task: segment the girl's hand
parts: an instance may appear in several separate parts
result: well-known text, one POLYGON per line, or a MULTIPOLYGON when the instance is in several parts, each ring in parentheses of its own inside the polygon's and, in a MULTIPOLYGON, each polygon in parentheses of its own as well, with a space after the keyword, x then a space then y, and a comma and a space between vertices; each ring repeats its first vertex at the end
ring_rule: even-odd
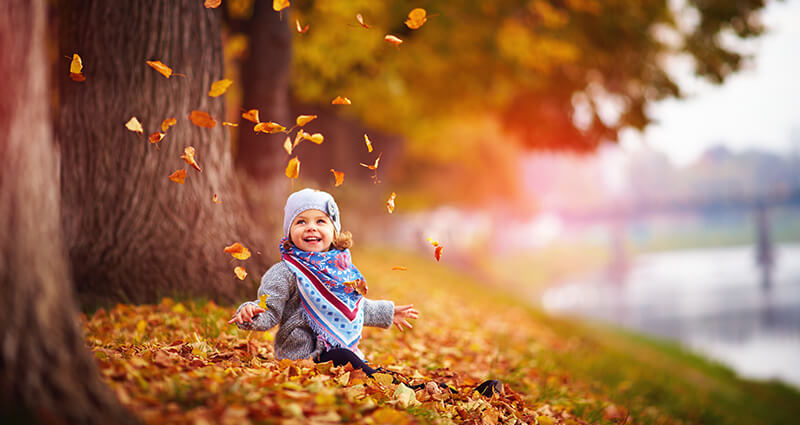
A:
POLYGON ((256 305, 250 304, 245 304, 228 322, 229 324, 236 323, 238 324, 247 322, 251 322, 254 316, 261 313, 265 311, 264 309, 256 305))
POLYGON ((413 327, 408 321, 408 319, 417 319, 419 312, 413 308, 413 304, 411 305, 395 306, 394 311, 393 324, 402 332, 404 326, 409 329, 413 327))

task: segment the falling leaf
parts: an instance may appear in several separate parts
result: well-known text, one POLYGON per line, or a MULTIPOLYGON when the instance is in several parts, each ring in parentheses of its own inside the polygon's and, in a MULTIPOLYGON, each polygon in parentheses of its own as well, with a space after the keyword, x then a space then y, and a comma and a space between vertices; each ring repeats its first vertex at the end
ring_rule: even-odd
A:
POLYGON ((365 163, 361 163, 359 164, 371 170, 375 170, 378 168, 379 162, 381 158, 382 153, 380 153, 376 159, 373 165, 363 164, 365 163))
POLYGON ((223 121, 222 126, 237 127, 238 127, 238 123, 234 123, 223 121))
POLYGON ((163 75, 167 78, 170 78, 173 72, 171 68, 159 61, 146 61, 147 64, 163 75))
POLYGON ((385 35, 384 40, 393 45, 397 46, 403 43, 403 40, 393 35, 385 35))
POLYGON ((434 255, 437 261, 441 261, 440 260, 442 253, 443 248, 440 244, 439 246, 436 246, 435 250, 434 255))
POLYGON ((177 123, 177 120, 174 118, 167 118, 162 122, 161 126, 162 132, 166 132, 169 128, 177 123))
POLYGON ((82 69, 83 67, 81 57, 77 54, 73 54, 73 58, 70 65, 70 78, 75 81, 80 82, 85 81, 85 77, 82 73, 82 69))
POLYGON ((209 92, 208 95, 212 97, 217 97, 225 93, 228 87, 232 84, 232 80, 227 79, 223 79, 213 83, 209 92))
POLYGON ((290 1, 288 0, 273 0, 273 8, 274 10, 279 12, 284 9, 290 6, 290 1))
POLYGON ((245 119, 255 123, 259 123, 260 122, 259 117, 259 113, 258 109, 252 109, 242 114, 242 117, 245 119))
POLYGON ((387 209, 387 210, 390 214, 394 212, 395 207, 395 203, 396 193, 392 192, 389 198, 386 203, 387 209))
POLYGON ((411 29, 417 29, 421 27, 427 20, 426 14, 426 10, 421 8, 415 8, 410 11, 408 15, 408 19, 404 23, 411 29))
POLYGON ((350 105, 351 103, 350 99, 349 99, 345 97, 337 96, 336 98, 332 100, 331 104, 338 105, 350 105))
POLYGON ((246 278, 247 274, 246 270, 242 267, 238 266, 234 268, 234 272, 236 275, 240 280, 244 280, 246 278))
POLYGON ((297 32, 303 34, 305 34, 309 29, 309 24, 305 25, 305 27, 301 27, 299 20, 296 20, 296 24, 297 32))
POLYGON ((254 132, 262 132, 270 134, 274 134, 279 132, 283 132, 286 128, 277 123, 271 122, 265 122, 259 123, 254 126, 254 132))
POLYGON ((304 140, 308 140, 316 144, 322 144, 324 140, 323 134, 319 133, 310 134, 308 133, 304 133, 303 138, 304 140))
POLYGON ((193 124, 199 127, 212 128, 216 126, 216 122, 208 113, 200 111, 194 110, 190 114, 189 118, 193 124))
POLYGON ((128 130, 135 132, 136 132, 140 134, 143 134, 143 129, 142 125, 134 115, 125 125, 128 130))
POLYGON ((212 198, 212 202, 216 204, 221 204, 222 202, 219 198, 218 194, 214 193, 212 198))
POLYGON ((220 6, 221 2, 221 0, 205 0, 204 5, 207 8, 216 8, 220 6))
POLYGON ((431 239, 433 238, 428 237, 426 240, 434 246, 434 247, 439 246, 439 241, 437 240, 431 239))
POLYGON ((268 299, 269 295, 270 294, 263 294, 259 296, 259 304, 258 302, 259 307, 263 308, 263 309, 267 310, 268 308, 266 304, 266 300, 268 299))
POLYGON ((244 260, 248 259, 251 255, 250 251, 239 242, 236 242, 231 245, 226 247, 222 250, 226 253, 230 253, 233 257, 240 260, 244 260))
POLYGON ((363 17, 360 13, 356 15, 356 18, 360 25, 367 29, 371 27, 365 23, 363 17))
POLYGON ((343 183, 344 177, 344 173, 342 172, 337 171, 333 169, 329 169, 333 174, 335 178, 334 188, 339 186, 343 183))
POLYGON ((365 143, 367 147, 369 153, 371 153, 373 150, 372 144, 370 140, 367 135, 368 134, 364 134, 365 143))
POLYGON ((392 270, 397 271, 406 271, 408 270, 407 267, 403 266, 394 266, 393 265, 392 270))
POLYGON ((155 132, 150 135, 149 138, 150 143, 155 144, 159 142, 164 138, 165 134, 166 133, 159 132, 155 132))
POLYGON ((195 156, 195 148, 191 146, 185 147, 184 153, 179 157, 185 160, 185 162, 195 168, 197 171, 202 172, 202 169, 196 161, 195 156))
POLYGON ((288 136, 287 136, 284 142, 283 147, 285 151, 286 151, 288 155, 291 155, 293 148, 292 142, 290 137, 288 136))
POLYGON ((295 155, 289 162, 286 168, 285 173, 287 177, 292 178, 298 178, 300 170, 300 162, 295 155))
POLYGON ((175 182, 180 184, 184 184, 187 174, 185 170, 183 168, 172 173, 169 177, 169 179, 175 182))
POLYGON ((296 118, 296 124, 301 127, 313 120, 317 118, 317 115, 301 115, 296 118))

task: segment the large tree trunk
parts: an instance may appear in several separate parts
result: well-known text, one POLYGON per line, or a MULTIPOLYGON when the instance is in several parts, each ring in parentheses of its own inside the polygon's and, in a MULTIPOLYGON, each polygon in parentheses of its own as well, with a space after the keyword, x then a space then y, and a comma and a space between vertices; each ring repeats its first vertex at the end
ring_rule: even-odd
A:
POLYGON ((252 286, 234 279, 234 261, 222 248, 239 240, 254 253, 244 265, 257 278, 273 248, 259 243, 258 229, 251 227, 234 173, 227 128, 220 126, 224 115, 223 97, 213 98, 207 94, 212 83, 223 78, 219 9, 205 9, 201 0, 159 0, 120 2, 73 0, 63 5, 60 52, 77 52, 83 57, 86 82, 78 84, 60 75, 60 116, 58 120, 58 139, 62 146, 64 227, 73 275, 81 302, 86 306, 113 300, 132 302, 149 302, 166 295, 194 295, 227 301, 251 295, 252 286), (174 116, 179 121, 156 147, 147 141, 147 134, 160 130, 161 121, 174 116), (219 121, 213 129, 197 127, 187 119, 192 110, 205 111, 219 121), (202 173, 197 172, 179 158, 186 146, 195 146, 202 173), (167 79, 146 64, 147 60, 163 62, 179 74, 167 79), (125 123, 134 115, 144 124, 144 136, 125 129, 125 123), (185 185, 170 181, 167 176, 182 167, 188 174, 185 185), (223 204, 212 203, 214 193, 219 194, 223 204))
POLYGON ((0 16, 0 49, 8 60, 0 61, 0 105, 0 279, 0 335, 0 415, 4 423, 127 424, 137 421, 120 406, 108 388, 101 381, 92 356, 85 347, 77 316, 76 304, 72 295, 60 232, 56 157, 52 142, 44 50, 45 6, 43 0, 9 0, 0 16))

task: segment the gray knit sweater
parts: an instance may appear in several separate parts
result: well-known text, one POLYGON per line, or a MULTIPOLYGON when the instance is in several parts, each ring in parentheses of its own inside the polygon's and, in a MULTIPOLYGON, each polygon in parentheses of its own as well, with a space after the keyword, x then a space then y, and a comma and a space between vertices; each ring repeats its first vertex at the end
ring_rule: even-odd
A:
MULTIPOLYGON (((297 286, 297 278, 282 261, 275 264, 263 275, 258 295, 269 294, 266 302, 268 310, 253 317, 253 322, 238 324, 241 329, 265 331, 279 324, 274 343, 275 359, 300 359, 313 357, 320 353, 324 347, 308 324, 302 312, 301 298, 297 286)), ((374 301, 365 298, 362 304, 364 311, 364 326, 372 326, 384 328, 389 328, 392 324, 394 312, 394 302, 386 300, 374 301)), ((248 303, 257 305, 259 301, 248 301, 239 306, 237 312, 248 303)))

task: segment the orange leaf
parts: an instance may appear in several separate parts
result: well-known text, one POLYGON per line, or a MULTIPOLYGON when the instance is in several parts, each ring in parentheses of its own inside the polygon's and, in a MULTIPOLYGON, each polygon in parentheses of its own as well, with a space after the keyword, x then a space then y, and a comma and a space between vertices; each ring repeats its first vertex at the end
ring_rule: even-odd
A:
POLYGON ((410 11, 408 15, 408 19, 404 23, 411 29, 417 29, 421 27, 427 20, 426 14, 426 10, 421 8, 415 8, 410 11))
POLYGON ((180 184, 184 184, 187 174, 185 170, 181 169, 176 171, 169 176, 169 179, 175 182, 180 184))
POLYGON ((286 151, 288 155, 291 155, 293 147, 291 139, 289 136, 287 136, 284 142, 283 147, 285 151, 286 151))
POLYGON ((191 146, 185 147, 184 153, 179 157, 185 160, 185 162, 195 168, 197 171, 202 172, 201 168, 195 159, 195 149, 191 146))
POLYGON ((280 132, 282 132, 287 129, 285 127, 273 122, 263 122, 255 125, 253 130, 256 132, 262 132, 270 134, 274 134, 280 132))
POLYGON ((221 204, 222 202, 219 198, 219 196, 215 193, 212 198, 212 202, 216 204, 221 204))
POLYGON ((297 32, 303 34, 305 34, 309 29, 309 24, 305 25, 305 27, 301 27, 299 20, 296 20, 296 24, 297 32))
POLYGON ((80 82, 85 81, 85 77, 82 73, 82 66, 83 68, 81 57, 77 54, 73 54, 73 58, 70 65, 70 78, 75 81, 80 82))
POLYGON ((205 0, 204 5, 207 8, 216 8, 220 6, 221 2, 221 0, 205 0))
POLYGON ((403 266, 394 266, 393 265, 392 270, 401 271, 406 271, 408 270, 407 267, 403 266))
POLYGON ((149 138, 150 143, 155 144, 159 142, 164 138, 165 134, 166 133, 159 132, 155 132, 150 135, 149 138))
POLYGON ((386 35, 384 38, 385 41, 396 46, 402 44, 403 40, 393 35, 386 35))
POLYGON ((435 248, 434 256, 437 261, 440 261, 442 253, 443 247, 440 245, 435 248))
POLYGON ((216 126, 216 122, 208 113, 200 111, 194 110, 190 114, 189 118, 193 124, 199 127, 212 128, 216 126))
POLYGON ((223 121, 222 126, 237 127, 238 127, 238 123, 234 123, 223 121))
POLYGON ((279 12, 284 9, 290 6, 290 1, 288 0, 273 0, 273 8, 274 10, 279 12))
POLYGON ((365 143, 367 147, 369 153, 371 153, 373 150, 372 144, 370 140, 367 135, 368 134, 364 134, 365 143))
POLYGON ((364 27, 365 28, 370 28, 370 26, 365 23, 363 17, 360 13, 356 15, 356 18, 360 25, 364 27))
POLYGON ((161 125, 162 132, 166 132, 169 128, 177 123, 177 120, 174 118, 168 118, 163 121, 161 125))
POLYGON ((234 272, 236 275, 240 280, 244 280, 246 278, 247 274, 246 270, 242 267, 241 266, 237 266, 236 268, 235 266, 234 272))
POLYGON ((130 130, 131 131, 136 132, 140 134, 143 134, 143 128, 141 124, 135 116, 134 116, 125 124, 126 128, 130 130))
POLYGON ((230 253, 233 257, 237 259, 244 260, 248 259, 251 255, 250 251, 239 242, 235 242, 235 243, 229 246, 225 247, 223 251, 227 253, 230 253))
POLYGON ((304 132, 303 138, 304 140, 308 140, 316 144, 322 144, 324 140, 324 136, 320 133, 309 134, 304 132))
POLYGON ((344 282, 343 285, 353 287, 357 292, 363 296, 366 296, 368 289, 366 281, 363 279, 359 279, 352 281, 344 282))
POLYGON ((259 117, 259 113, 258 109, 252 109, 242 114, 243 118, 255 123, 259 123, 260 122, 259 117))
POLYGON ((394 212, 395 207, 395 203, 396 193, 392 192, 389 198, 386 203, 387 209, 387 210, 390 214, 394 212))
POLYGON ((285 173, 287 177, 292 178, 298 178, 300 170, 300 162, 295 155, 289 162, 286 168, 285 173))
POLYGON ((431 239, 433 238, 428 237, 426 240, 432 244, 432 246, 436 247, 439 246, 439 242, 436 240, 431 239))
POLYGON ((301 115, 296 118, 296 123, 297 125, 302 127, 303 126, 309 122, 317 118, 317 115, 301 115))
POLYGON ((171 68, 159 61, 146 61, 147 64, 163 75, 167 78, 170 78, 173 72, 171 68))
POLYGON ((344 177, 344 173, 343 172, 335 171, 334 169, 330 169, 330 170, 333 174, 335 178, 335 182, 334 187, 336 187, 340 186, 343 182, 344 177))
POLYGON ((350 99, 349 99, 345 97, 337 96, 336 98, 332 100, 331 104, 338 105, 350 105, 351 103, 350 99))
POLYGON ((359 164, 371 170, 375 170, 378 168, 379 162, 381 158, 382 153, 380 153, 376 159, 373 165, 366 165, 368 164, 361 163, 359 164))
POLYGON ((209 92, 208 95, 212 97, 217 97, 225 93, 227 89, 232 83, 232 81, 228 79, 223 79, 213 83, 209 92))

